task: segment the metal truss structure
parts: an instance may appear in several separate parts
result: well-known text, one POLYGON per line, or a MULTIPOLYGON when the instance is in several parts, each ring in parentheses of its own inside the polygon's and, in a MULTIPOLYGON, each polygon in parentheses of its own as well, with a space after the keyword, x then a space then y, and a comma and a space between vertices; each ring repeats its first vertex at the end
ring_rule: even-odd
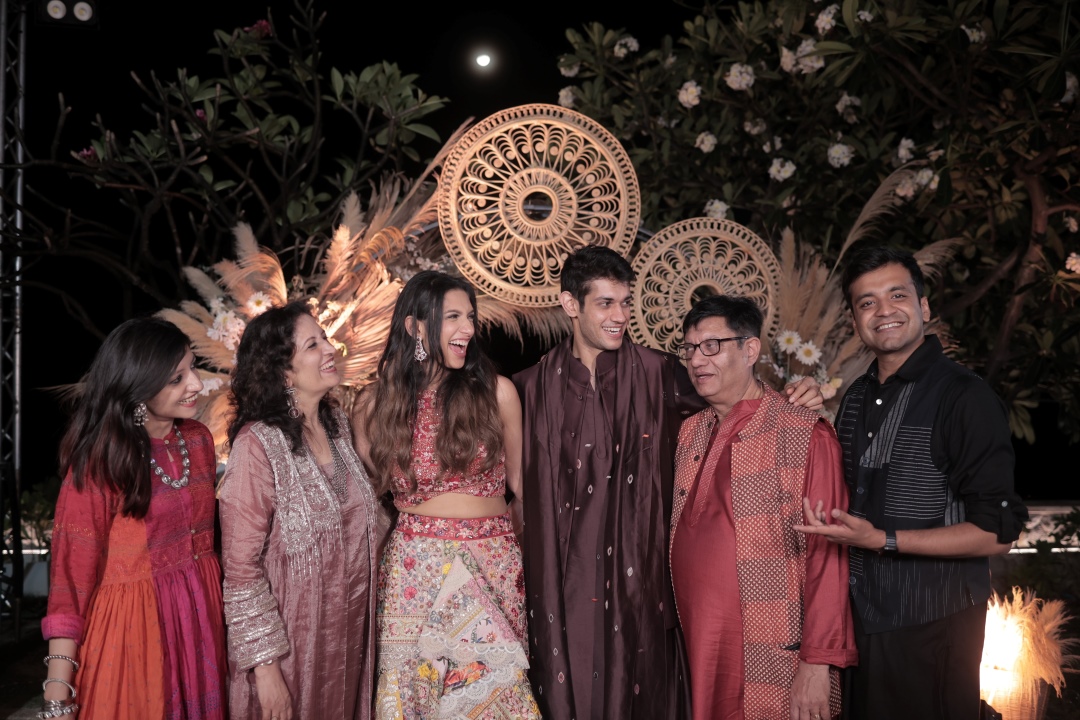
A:
POLYGON ((12 618, 16 640, 20 635, 24 568, 20 509, 21 473, 21 337, 22 291, 21 287, 23 231, 22 207, 24 184, 22 165, 25 159, 23 140, 25 97, 24 91, 28 0, 0 0, 0 155, 0 514, 3 524, 0 554, 4 566, 0 578, 0 611, 12 618))

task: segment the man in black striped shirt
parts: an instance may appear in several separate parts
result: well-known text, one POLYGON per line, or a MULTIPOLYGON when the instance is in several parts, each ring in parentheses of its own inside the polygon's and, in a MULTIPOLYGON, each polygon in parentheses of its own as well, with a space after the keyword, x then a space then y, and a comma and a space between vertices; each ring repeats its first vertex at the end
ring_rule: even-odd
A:
POLYGON ((847 391, 837 416, 837 431, 844 453, 845 477, 850 493, 850 513, 806 505, 808 525, 801 529, 850 546, 850 586, 860 662, 853 679, 849 707, 852 718, 974 720, 979 718, 979 672, 990 583, 988 556, 1008 552, 1028 515, 1013 488, 1014 460, 1005 406, 982 379, 946 357, 936 336, 923 334, 931 315, 920 268, 912 255, 885 247, 869 247, 853 255, 844 274, 844 285, 856 332, 877 357, 873 364, 847 391))

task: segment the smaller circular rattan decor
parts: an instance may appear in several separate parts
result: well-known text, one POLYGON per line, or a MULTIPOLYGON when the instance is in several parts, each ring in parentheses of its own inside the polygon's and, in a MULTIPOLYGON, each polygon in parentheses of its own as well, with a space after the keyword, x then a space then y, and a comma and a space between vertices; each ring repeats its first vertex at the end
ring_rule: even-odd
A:
POLYGON ((635 172, 624 149, 608 131, 588 117, 559 106, 535 104, 511 108, 492 115, 473 127, 450 152, 440 179, 437 202, 439 226, 449 254, 462 274, 482 291, 511 304, 529 307, 555 306, 558 302, 560 273, 565 256, 588 243, 604 245, 624 255, 630 248, 640 223, 640 194, 635 172))
POLYGON ((673 353, 682 338, 681 321, 697 300, 717 294, 745 295, 758 303, 766 315, 762 334, 763 340, 774 335, 779 320, 774 308, 779 286, 780 270, 776 257, 762 239, 745 227, 731 221, 706 218, 694 218, 671 225, 655 235, 641 249, 631 264, 637 276, 634 298, 634 310, 630 323, 630 335, 635 342, 673 353))

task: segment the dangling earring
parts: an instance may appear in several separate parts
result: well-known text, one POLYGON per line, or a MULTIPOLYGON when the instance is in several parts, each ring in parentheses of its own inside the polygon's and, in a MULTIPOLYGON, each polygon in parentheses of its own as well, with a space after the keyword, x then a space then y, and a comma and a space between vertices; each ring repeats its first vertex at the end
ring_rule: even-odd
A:
POLYGON ((285 388, 285 392, 289 408, 288 413, 289 417, 295 419, 299 417, 301 413, 296 404, 295 395, 296 391, 295 388, 290 386, 285 388))
POLYGON ((135 407, 133 411, 133 421, 136 427, 140 427, 144 425, 148 418, 148 409, 145 402, 140 402, 135 407))
POLYGON ((419 362, 423 362, 428 357, 428 353, 424 350, 420 336, 417 333, 416 338, 416 345, 414 353, 414 359, 419 362))

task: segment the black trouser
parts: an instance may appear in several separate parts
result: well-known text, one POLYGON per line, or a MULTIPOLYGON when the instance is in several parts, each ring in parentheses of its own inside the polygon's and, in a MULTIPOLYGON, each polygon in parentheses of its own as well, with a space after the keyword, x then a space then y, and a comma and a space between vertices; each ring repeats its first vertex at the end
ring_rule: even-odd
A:
POLYGON ((980 704, 980 668, 985 630, 986 604, 978 604, 968 609, 927 624, 865 635, 859 615, 855 613, 854 624, 859 663, 853 674, 846 716, 853 720, 978 720, 980 704))

